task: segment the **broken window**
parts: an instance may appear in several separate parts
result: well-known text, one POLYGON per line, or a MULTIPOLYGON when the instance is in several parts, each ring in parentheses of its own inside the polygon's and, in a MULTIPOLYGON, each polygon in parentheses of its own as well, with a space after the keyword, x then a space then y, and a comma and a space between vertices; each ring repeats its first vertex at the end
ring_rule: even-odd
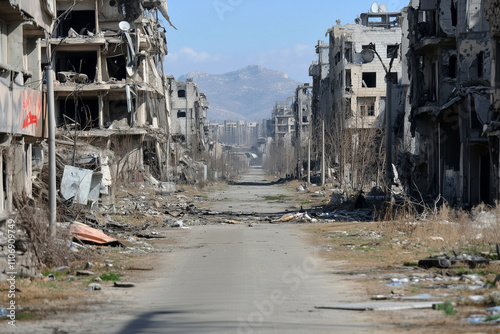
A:
POLYGON ((335 65, 337 65, 341 60, 341 53, 340 51, 336 53, 335 58, 335 65))
POLYGON ((303 116, 302 118, 302 122, 304 123, 308 123, 308 117, 307 116, 303 116))
POLYGON ((452 22, 452 26, 456 27, 458 22, 458 14, 456 5, 454 0, 452 0, 451 3, 451 12, 452 22))
MULTIPOLYGON (((71 10, 60 23, 57 30, 57 37, 68 37, 68 33, 70 29, 73 29, 77 34, 82 35, 87 35, 88 32, 95 33, 96 24, 95 19, 95 11, 79 11, 71 10)), ((58 11, 58 16, 62 15, 64 11, 58 11)))
POLYGON ((97 51, 58 51, 56 59, 56 72, 74 72, 72 73, 58 73, 58 79, 62 82, 73 81, 79 83, 91 82, 95 80, 97 64, 97 51), (80 74, 77 76, 74 74, 80 74))
POLYGON ((376 72, 363 72, 362 75, 362 86, 366 88, 376 88, 376 72))
POLYGON ((184 110, 178 110, 177 113, 177 118, 185 118, 186 116, 186 111, 184 110))
POLYGON ((394 84, 397 84, 398 82, 398 73, 394 72, 389 72, 391 73, 387 73, 386 75, 390 81, 391 82, 394 84))
POLYGON ((346 92, 351 92, 352 90, 352 80, 351 71, 352 70, 348 69, 346 71, 346 92))
POLYGON ((186 90, 178 90, 178 97, 181 98, 186 98, 186 90))
POLYGON ((399 45, 387 45, 387 58, 391 59, 394 58, 398 58, 398 55, 399 45))
POLYGON ((127 74, 126 73, 126 59, 125 55, 118 55, 120 56, 109 57, 105 60, 107 61, 108 74, 110 78, 112 77, 118 80, 121 80, 126 79, 127 74))
MULTIPOLYGON (((109 103, 109 121, 112 122, 117 121, 121 121, 126 118, 128 124, 129 115, 127 101, 125 100, 110 100, 109 103)), ((132 101, 132 105, 136 104, 135 103, 133 98, 132 101)))
POLYGON ((98 104, 98 98, 67 98, 69 99, 60 100, 59 104, 60 110, 60 116, 58 120, 59 125, 74 125, 78 128, 83 129, 87 129, 94 128, 99 126, 98 117, 99 113, 98 104))
POLYGON ((358 97, 358 107, 359 115, 363 117, 368 116, 375 116, 375 104, 376 98, 374 97, 358 97))
POLYGON ((477 72, 478 78, 482 78, 483 77, 484 67, 484 53, 482 50, 477 56, 477 72))
POLYGON ((449 59, 449 65, 448 69, 449 77, 452 78, 456 78, 457 74, 457 55, 451 55, 449 59))
POLYGON ((352 42, 347 42, 345 43, 345 47, 344 56, 345 58, 348 63, 352 63, 352 42))

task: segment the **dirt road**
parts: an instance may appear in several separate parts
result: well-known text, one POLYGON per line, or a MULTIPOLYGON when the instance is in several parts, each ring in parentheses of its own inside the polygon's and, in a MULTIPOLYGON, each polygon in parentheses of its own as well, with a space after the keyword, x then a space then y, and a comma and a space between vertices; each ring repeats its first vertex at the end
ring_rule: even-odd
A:
MULTIPOLYGON (((390 328, 376 327, 364 313, 354 313, 345 311, 317 310, 315 306, 366 300, 365 292, 345 277, 332 274, 323 261, 315 255, 314 248, 306 243, 298 225, 270 224, 256 220, 252 228, 248 224, 195 226, 190 230, 171 231, 179 241, 172 251, 155 258, 155 270, 140 277, 135 289, 121 290, 106 286, 103 292, 90 292, 106 294, 106 298, 119 298, 96 307, 92 312, 83 314, 59 314, 50 319, 36 323, 20 321, 16 329, 6 329, 10 333, 52 333, 54 328, 70 333, 307 333, 340 333, 387 332, 390 328)), ((283 189, 276 186, 250 184, 263 182, 263 171, 254 169, 237 184, 225 189, 223 193, 214 193, 209 196, 230 198, 229 201, 213 203, 213 210, 255 211, 271 213, 285 211, 285 205, 262 201, 262 196, 283 193, 283 189)))

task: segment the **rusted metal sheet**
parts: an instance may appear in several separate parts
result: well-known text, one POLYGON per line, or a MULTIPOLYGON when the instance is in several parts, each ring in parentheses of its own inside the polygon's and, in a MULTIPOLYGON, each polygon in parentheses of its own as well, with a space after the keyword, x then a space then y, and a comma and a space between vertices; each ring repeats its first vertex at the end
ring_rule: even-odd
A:
POLYGON ((88 242, 101 245, 107 245, 120 244, 118 240, 108 236, 101 231, 79 222, 73 222, 70 229, 71 234, 73 235, 78 239, 84 242, 88 242))
POLYGON ((45 100, 42 92, 28 88, 21 87, 17 87, 11 90, 9 88, 9 80, 4 77, 0 77, 0 133, 7 133, 17 135, 25 135, 43 138, 47 138, 48 132, 48 124, 47 109, 45 106, 45 100))

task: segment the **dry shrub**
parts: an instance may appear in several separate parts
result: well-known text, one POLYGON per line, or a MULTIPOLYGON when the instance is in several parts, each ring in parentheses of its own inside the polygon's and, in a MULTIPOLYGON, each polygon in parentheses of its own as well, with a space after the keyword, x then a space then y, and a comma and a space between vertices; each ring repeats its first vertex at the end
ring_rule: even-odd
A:
POLYGON ((494 250, 496 244, 500 244, 500 208, 497 202, 493 207, 482 204, 473 208, 470 212, 462 209, 453 209, 446 202, 438 207, 438 203, 442 198, 437 198, 432 207, 406 199, 402 205, 390 204, 385 209, 385 214, 381 216, 383 220, 379 222, 384 231, 388 236, 403 233, 408 237, 419 243, 424 243, 429 246, 445 249, 487 251, 494 250))
POLYGON ((81 250, 77 253, 73 252, 70 247, 70 242, 72 238, 68 228, 60 228, 56 227, 56 234, 54 239, 51 239, 49 232, 49 222, 48 220, 49 214, 46 203, 42 207, 38 201, 30 199, 15 198, 15 203, 18 213, 16 217, 16 221, 25 234, 26 242, 29 251, 32 251, 37 263, 41 266, 51 267, 68 265, 72 262, 88 257, 90 251, 86 250, 81 250))

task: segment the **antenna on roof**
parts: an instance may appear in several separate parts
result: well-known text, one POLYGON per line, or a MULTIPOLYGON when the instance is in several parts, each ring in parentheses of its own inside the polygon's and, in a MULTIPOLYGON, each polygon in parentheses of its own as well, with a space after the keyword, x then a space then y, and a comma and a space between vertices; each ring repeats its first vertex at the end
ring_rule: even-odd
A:
POLYGON ((374 2, 371 6, 371 12, 374 13, 378 13, 379 9, 379 7, 377 3, 378 2, 374 2))
POLYGON ((385 4, 381 4, 378 9, 379 13, 383 13, 387 11, 387 6, 385 4))

